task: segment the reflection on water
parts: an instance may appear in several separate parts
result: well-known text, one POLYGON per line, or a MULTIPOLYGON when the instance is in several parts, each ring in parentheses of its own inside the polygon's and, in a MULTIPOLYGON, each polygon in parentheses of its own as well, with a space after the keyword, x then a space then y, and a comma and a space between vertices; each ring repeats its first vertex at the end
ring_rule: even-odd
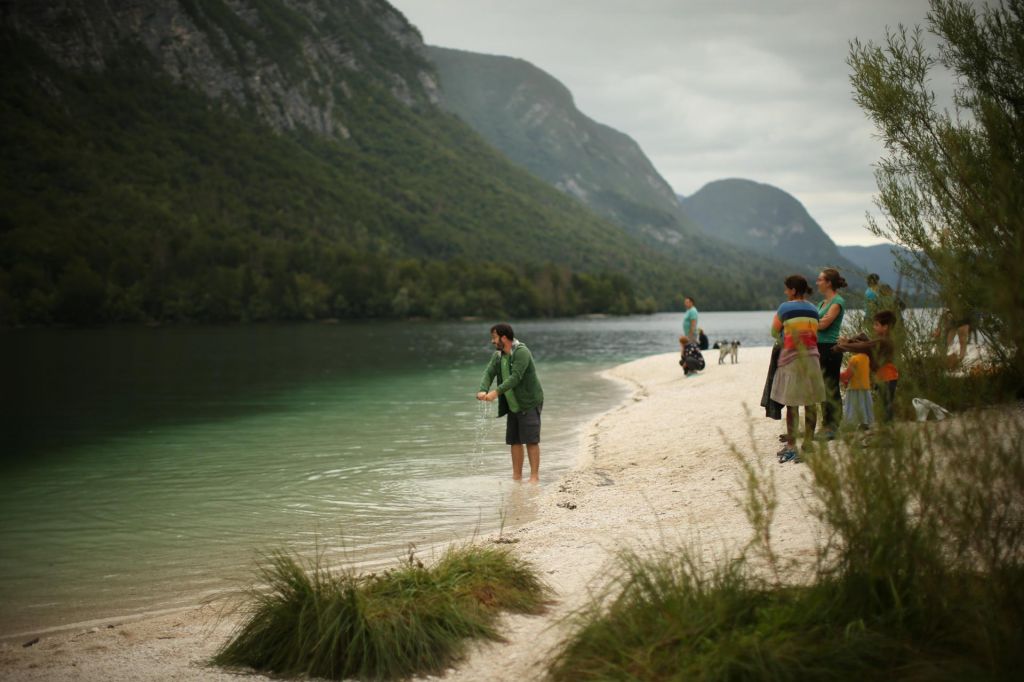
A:
MULTIPOLYGON (((0 394, 0 606, 0 634, 187 603, 248 578, 257 553, 284 547, 310 556, 317 551, 355 561, 392 560, 410 541, 422 547, 478 530, 485 533, 527 513, 535 487, 512 485, 503 422, 493 419, 497 407, 473 399, 489 352, 488 323, 400 323, 62 331, 26 330, 0 332, 3 390, 0 394)), ((546 394, 542 478, 549 484, 574 463, 579 428, 622 398, 622 389, 597 377, 595 370, 648 354, 675 350, 680 315, 521 322, 514 327, 535 353, 546 394)), ((701 316, 710 337, 740 338, 747 345, 767 345, 767 313, 714 313, 701 316)))

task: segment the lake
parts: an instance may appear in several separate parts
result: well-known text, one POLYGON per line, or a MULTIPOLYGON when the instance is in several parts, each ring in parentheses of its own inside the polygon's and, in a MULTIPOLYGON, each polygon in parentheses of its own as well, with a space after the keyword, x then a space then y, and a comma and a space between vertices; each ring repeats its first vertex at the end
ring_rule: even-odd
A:
MULTIPOLYGON (((512 483, 503 420, 495 420, 496 406, 473 399, 490 351, 488 322, 408 322, 0 331, 0 613, 0 637, 99 618, 120 617, 195 603, 204 596, 249 583, 258 557, 277 549, 369 566, 391 561, 413 543, 418 547, 496 530, 508 520, 509 504, 526 511, 535 488, 512 483)), ((533 350, 546 397, 542 443, 542 486, 554 484, 574 463, 580 431, 591 419, 624 399, 625 388, 597 376, 601 370, 645 355, 677 351, 681 313, 648 316, 514 322, 515 333, 533 350)), ((701 325, 712 339, 739 339, 744 346, 768 346, 771 311, 701 313, 701 325)))

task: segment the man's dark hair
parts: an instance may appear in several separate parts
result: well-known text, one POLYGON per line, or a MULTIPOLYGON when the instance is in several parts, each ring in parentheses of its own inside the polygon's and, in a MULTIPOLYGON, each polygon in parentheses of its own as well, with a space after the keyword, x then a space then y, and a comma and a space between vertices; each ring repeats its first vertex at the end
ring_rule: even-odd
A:
POLYGON ((499 323, 491 327, 490 331, 495 333, 500 337, 508 338, 510 341, 515 339, 512 327, 506 323, 499 323))
POLYGON ((872 273, 867 276, 867 285, 872 286, 879 283, 880 279, 879 275, 875 273, 872 273))
POLYGON ((695 299, 691 296, 686 296, 685 295, 684 300, 688 300, 687 299, 691 302, 691 304, 695 306, 695 299))
POLYGON ((874 321, 886 327, 892 327, 896 321, 896 315, 891 311, 886 310, 878 312, 874 316, 874 321))

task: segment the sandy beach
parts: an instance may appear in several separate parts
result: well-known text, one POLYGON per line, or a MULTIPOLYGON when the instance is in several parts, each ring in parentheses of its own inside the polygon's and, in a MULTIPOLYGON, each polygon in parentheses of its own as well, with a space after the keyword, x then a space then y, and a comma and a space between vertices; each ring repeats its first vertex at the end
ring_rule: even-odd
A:
MULTIPOLYGON (((608 370, 609 378, 629 384, 631 394, 623 403, 591 422, 580 442, 578 466, 560 481, 546 481, 538 489, 523 485, 522 500, 510 500, 523 510, 523 524, 513 510, 503 537, 553 587, 556 601, 544 616, 505 616, 501 628, 507 642, 474 644, 468 657, 443 677, 447 680, 516 680, 541 678, 546 656, 566 634, 565 616, 582 604, 607 575, 617 549, 669 548, 697 543, 709 557, 727 556, 750 539, 750 528, 739 502, 744 492, 742 466, 735 455, 774 471, 780 503, 772 533, 777 550, 788 557, 810 556, 815 531, 807 513, 807 468, 774 462, 782 423, 766 419, 759 404, 770 348, 742 348, 738 364, 717 364, 717 350, 706 353, 708 367, 696 377, 684 378, 673 353, 648 357, 608 370)), ((71 630, 43 633, 28 647, 33 637, 0 643, 0 678, 7 680, 238 680, 238 673, 209 667, 207 661, 230 634, 236 621, 222 615, 223 605, 212 604, 130 621, 101 621, 71 630)), ((485 543, 498 539, 494 536, 477 539, 485 543)), ((272 679, 252 674, 248 679, 272 679)))

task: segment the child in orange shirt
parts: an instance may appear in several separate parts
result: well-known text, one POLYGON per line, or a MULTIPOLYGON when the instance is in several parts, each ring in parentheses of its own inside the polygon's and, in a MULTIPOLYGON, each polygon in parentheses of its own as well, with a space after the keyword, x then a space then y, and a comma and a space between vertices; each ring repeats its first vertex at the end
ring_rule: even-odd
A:
POLYGON ((876 338, 866 341, 842 338, 833 348, 833 352, 868 353, 878 386, 884 410, 884 419, 888 422, 893 420, 893 408, 895 393, 899 377, 899 372, 894 363, 895 349, 891 336, 891 332, 896 322, 896 316, 892 311, 884 310, 874 314, 873 325, 876 338))

